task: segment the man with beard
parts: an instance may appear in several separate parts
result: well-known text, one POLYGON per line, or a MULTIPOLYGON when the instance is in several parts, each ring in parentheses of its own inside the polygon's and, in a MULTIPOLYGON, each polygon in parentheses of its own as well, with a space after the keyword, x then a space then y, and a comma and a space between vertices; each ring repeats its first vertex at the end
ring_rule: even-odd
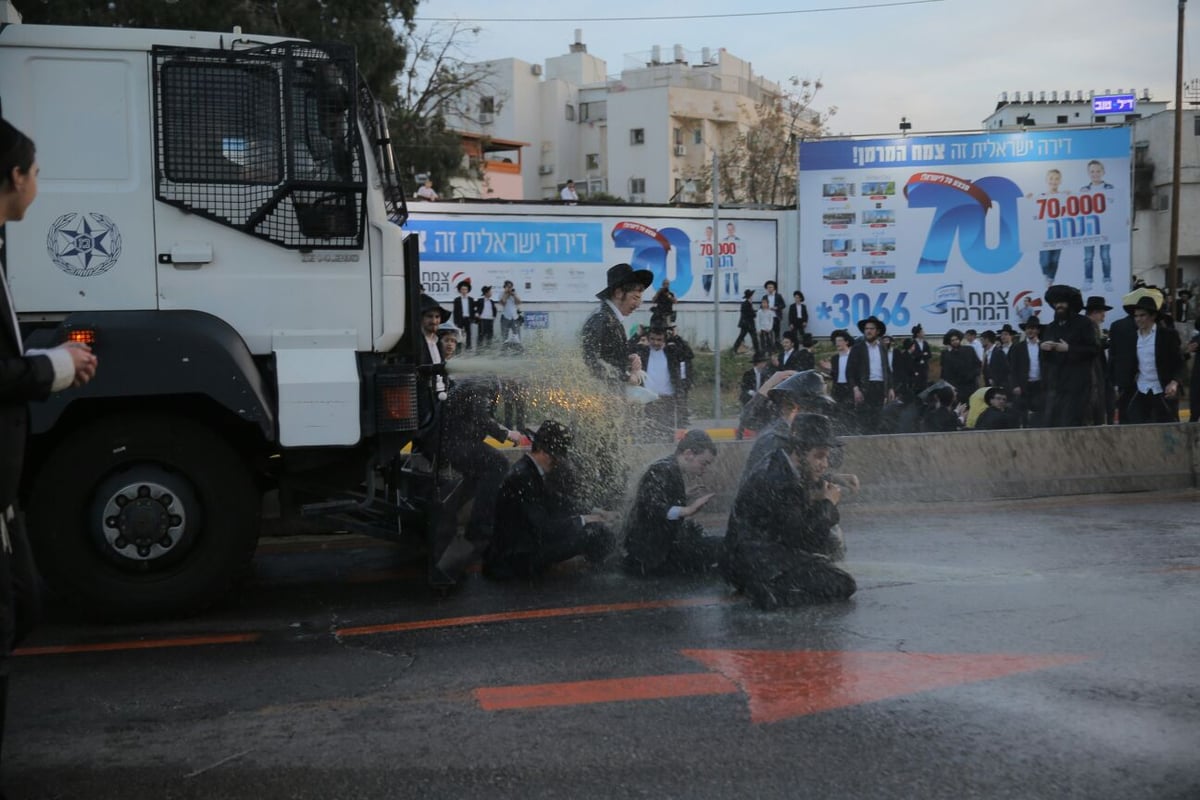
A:
POLYGON ((716 446, 704 430, 690 430, 680 440, 673 454, 657 461, 649 466, 639 483, 635 499, 627 521, 625 537, 625 568, 637 575, 654 575, 705 572, 717 563, 721 539, 706 536, 703 527, 692 519, 715 494, 707 491, 688 501, 685 477, 700 478, 716 458, 716 446))
POLYGON ((1094 425, 1111 424, 1115 407, 1115 399, 1109 375, 1107 354, 1108 340, 1103 327, 1107 311, 1113 307, 1106 305, 1103 296, 1089 296, 1083 312, 1092 324, 1092 330, 1097 346, 1091 367, 1091 381, 1085 415, 1085 424, 1094 425))
POLYGON ((607 286, 595 295, 601 302, 601 306, 588 317, 582 329, 582 349, 584 362, 593 375, 615 388, 625 385, 639 385, 641 378, 642 366, 639 359, 628 351, 626 330, 629 316, 640 307, 643 293, 653 280, 650 270, 635 270, 628 263, 620 263, 607 270, 607 286))
POLYGON ((1043 329, 1040 346, 1044 356, 1045 378, 1047 391, 1045 412, 1047 427, 1066 427, 1082 425, 1090 387, 1092 362, 1098 349, 1091 322, 1080 313, 1084 306, 1081 292, 1073 286, 1057 284, 1048 288, 1044 297, 1045 302, 1054 309, 1054 319, 1043 329))
POLYGON ((963 344, 963 333, 957 329, 950 329, 944 336, 943 344, 946 348, 940 353, 941 365, 941 379, 953 386, 959 399, 964 402, 979 386, 981 366, 973 348, 963 344))
POLYGON ((859 415, 862 432, 868 434, 877 433, 879 425, 879 418, 884 404, 894 399, 887 350, 879 340, 886 331, 885 324, 873 315, 857 324, 864 338, 853 345, 849 351, 847 373, 856 409, 859 415))
POLYGON ((1113 378, 1119 392, 1119 413, 1122 424, 1178 422, 1177 400, 1183 361, 1178 332, 1171 326, 1160 324, 1161 310, 1155 297, 1144 295, 1127 307, 1135 327, 1132 332, 1113 326, 1111 347, 1113 378))

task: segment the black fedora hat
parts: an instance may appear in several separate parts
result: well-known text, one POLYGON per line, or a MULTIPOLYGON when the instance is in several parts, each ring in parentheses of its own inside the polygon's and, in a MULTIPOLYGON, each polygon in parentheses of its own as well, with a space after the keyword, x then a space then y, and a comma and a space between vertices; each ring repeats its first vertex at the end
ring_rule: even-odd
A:
POLYGON ((651 285, 653 278, 653 273, 649 270, 635 270, 629 263, 619 263, 609 268, 607 272, 607 283, 606 288, 595 294, 598 299, 609 299, 615 289, 625 286, 639 285, 643 290, 651 285))
POLYGON ((432 310, 436 310, 440 312, 440 322, 444 322, 451 316, 451 312, 440 305, 437 301, 427 294, 420 295, 420 305, 419 312, 421 316, 432 310))
POLYGON ((1089 296, 1084 307, 1085 312, 1088 312, 1100 310, 1107 311, 1112 309, 1112 307, 1106 304, 1104 296, 1089 296))
POLYGON ((1043 326, 1038 316, 1034 315, 1019 324, 1018 327, 1025 331, 1031 327, 1040 330, 1043 326))
POLYGON ((557 458, 564 458, 568 456, 574 445, 573 436, 566 426, 554 420, 545 420, 538 428, 531 439, 534 448, 557 458))
POLYGON ((823 414, 805 413, 796 416, 789 429, 788 442, 795 452, 804 452, 818 447, 835 448, 841 445, 840 440, 835 436, 831 419, 823 414))
POLYGON ((767 391, 768 399, 788 398, 799 404, 808 401, 815 401, 831 406, 836 403, 826 392, 825 382, 822 376, 814 370, 803 370, 789 377, 767 391))
POLYGON ((1018 335, 1017 330, 1013 329, 1010 323, 1006 322, 997 332, 998 336, 1000 334, 1007 333, 1010 335, 1014 336, 1018 335))
POLYGON ((865 319, 861 320, 857 323, 857 326, 860 331, 865 333, 865 326, 869 323, 875 323, 879 329, 879 335, 881 336, 885 334, 887 329, 886 324, 879 320, 876 316, 872 315, 865 319))
POLYGON ((1084 302, 1080 290, 1075 287, 1063 284, 1057 284, 1049 287, 1044 296, 1045 302, 1051 306, 1064 302, 1068 304, 1069 313, 1077 313, 1083 309, 1084 302))
POLYGON ((1123 308, 1128 314, 1132 314, 1135 306, 1139 299, 1143 297, 1148 297, 1155 303, 1156 309, 1161 308, 1163 303, 1163 295, 1161 291, 1155 287, 1151 287, 1143 285, 1126 295, 1122 298, 1122 304, 1123 308))
POLYGON ((1134 311, 1147 311, 1157 319, 1161 312, 1161 310, 1155 302, 1154 298, 1147 296, 1140 296, 1137 301, 1127 308, 1131 316, 1134 311))

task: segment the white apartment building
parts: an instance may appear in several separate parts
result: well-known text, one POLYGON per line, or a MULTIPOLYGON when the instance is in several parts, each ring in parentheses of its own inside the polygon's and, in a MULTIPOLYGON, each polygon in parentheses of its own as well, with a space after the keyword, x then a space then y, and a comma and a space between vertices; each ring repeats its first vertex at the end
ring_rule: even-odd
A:
MULTIPOLYGON (((447 118, 450 128, 499 139, 532 143, 521 156, 524 200, 556 199, 568 179, 573 179, 580 197, 605 192, 635 203, 700 202, 707 198, 695 187, 709 176, 713 148, 720 149, 757 122, 757 106, 781 95, 779 85, 755 74, 750 64, 721 49, 688 52, 680 45, 628 56, 620 75, 608 76, 606 61, 588 53, 578 29, 568 53, 535 64, 512 58, 478 64, 490 76, 477 91, 461 98, 457 115, 447 118)), ((486 185, 477 194, 468 186, 456 186, 465 197, 489 197, 486 185)))
POLYGON ((1098 95, 1137 94, 1134 89, 1123 89, 1098 91, 1078 89, 1074 90, 1028 91, 1001 92, 995 110, 982 121, 984 130, 1009 130, 1023 128, 1109 124, 1128 122, 1166 110, 1168 103, 1151 99, 1147 88, 1137 98, 1135 112, 1128 113, 1092 115, 1092 99, 1098 95))

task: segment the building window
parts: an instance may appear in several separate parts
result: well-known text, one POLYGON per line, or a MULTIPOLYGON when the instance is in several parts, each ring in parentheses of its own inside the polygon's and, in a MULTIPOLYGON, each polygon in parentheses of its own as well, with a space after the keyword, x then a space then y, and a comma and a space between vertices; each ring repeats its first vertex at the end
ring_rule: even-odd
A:
POLYGON ((1056 120, 1057 124, 1068 124, 1069 119, 1068 115, 1058 115, 1056 120))
POLYGON ((680 145, 684 144, 683 132, 683 128, 674 128, 673 131, 674 145, 680 145))
POLYGON ((589 195, 595 195, 605 191, 605 183, 603 179, 598 179, 589 181, 589 195))
POLYGON ((1105 115, 1101 115, 1099 116, 1095 116, 1094 118, 1094 122, 1098 123, 1102 123, 1106 121, 1106 117, 1105 115))
POLYGON ((495 113, 495 98, 491 96, 487 96, 485 97, 481 97, 479 101, 479 109, 480 113, 491 114, 495 113))
POLYGON ((645 130, 642 128, 630 129, 630 145, 641 145, 645 143, 645 130))
POLYGON ((1200 136, 1200 115, 1198 115, 1193 118, 1194 124, 1194 135, 1200 136))
POLYGON ((1128 122, 1140 119, 1142 115, 1137 113, 1129 114, 1124 116, 1124 121, 1128 122))
POLYGON ((702 144, 703 140, 703 134, 702 129, 698 128, 693 130, 693 144, 698 145, 702 144))
POLYGON ((600 167, 600 157, 598 153, 590 153, 586 155, 586 169, 591 170, 598 170, 600 167))
POLYGON ((1163 190, 1158 192, 1155 205, 1156 210, 1161 211, 1169 211, 1170 209, 1171 195, 1169 190, 1163 190))
POLYGON ((568 121, 575 121, 575 109, 573 105, 569 103, 565 105, 565 119, 568 121))
POLYGON ((645 178, 630 178, 630 190, 631 194, 640 195, 645 195, 645 178))

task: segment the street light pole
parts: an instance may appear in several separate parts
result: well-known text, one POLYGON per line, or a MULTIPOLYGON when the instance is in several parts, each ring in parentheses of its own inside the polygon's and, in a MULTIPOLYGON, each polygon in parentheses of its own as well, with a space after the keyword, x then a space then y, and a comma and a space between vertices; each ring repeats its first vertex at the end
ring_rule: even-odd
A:
POLYGON ((1183 110, 1182 95, 1183 81, 1184 25, 1186 0, 1179 0, 1178 9, 1177 54, 1175 96, 1175 119, 1171 206, 1170 254, 1167 270, 1167 301, 1175 299, 1181 279, 1178 262, 1179 254, 1180 201, 1181 185, 1181 161, 1183 110))
POLYGON ((712 289, 714 308, 713 329, 714 375, 713 419, 721 419, 721 354, 722 348, 720 336, 720 287, 719 225, 719 156, 714 148, 712 170, 712 193, 713 209, 711 246, 713 271, 712 289))

